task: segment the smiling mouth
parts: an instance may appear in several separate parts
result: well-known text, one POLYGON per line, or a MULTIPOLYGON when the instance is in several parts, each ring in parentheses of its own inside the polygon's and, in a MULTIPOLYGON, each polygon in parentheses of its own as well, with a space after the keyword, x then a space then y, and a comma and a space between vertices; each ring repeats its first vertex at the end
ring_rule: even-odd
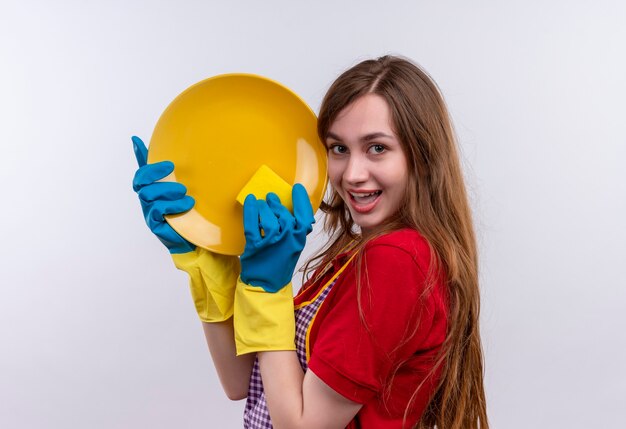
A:
POLYGON ((360 205, 364 205, 369 204, 373 202, 382 194, 381 190, 368 193, 358 193, 348 192, 354 202, 360 205))

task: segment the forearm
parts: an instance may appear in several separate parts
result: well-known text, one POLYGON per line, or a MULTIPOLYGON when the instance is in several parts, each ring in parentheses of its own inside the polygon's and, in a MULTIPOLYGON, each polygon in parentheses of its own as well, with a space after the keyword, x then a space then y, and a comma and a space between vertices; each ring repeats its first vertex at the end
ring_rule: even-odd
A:
POLYGON ((349 400, 333 390, 314 374, 310 371, 304 373, 295 352, 291 351, 258 352, 260 367, 264 390, 273 426, 277 429, 298 429, 302 428, 311 429, 323 428, 328 429, 341 429, 346 427, 360 409, 362 405, 349 400))
POLYGON ((273 425, 276 429, 285 428, 300 428, 303 420, 303 389, 304 373, 298 360, 296 352, 291 351, 258 352, 260 367, 264 390, 273 425))
POLYGON ((297 260, 304 246, 307 234, 311 231, 314 220, 313 211, 306 189, 298 183, 292 188, 293 216, 274 193, 267 193, 267 201, 259 200, 252 194, 246 197, 243 209, 246 246, 241 257, 241 276, 235 290, 234 313, 236 332, 235 343, 240 354, 257 352, 264 391, 273 427, 280 429, 344 428, 362 406, 338 394, 310 371, 303 372, 295 350, 295 332, 294 304, 291 281, 297 260))
POLYGON ((214 365, 223 388, 228 398, 232 400, 237 400, 244 399, 247 395, 248 387, 251 373, 255 357, 255 353, 236 356, 233 327, 233 319, 231 318, 223 322, 208 323, 202 322, 204 333, 214 365))

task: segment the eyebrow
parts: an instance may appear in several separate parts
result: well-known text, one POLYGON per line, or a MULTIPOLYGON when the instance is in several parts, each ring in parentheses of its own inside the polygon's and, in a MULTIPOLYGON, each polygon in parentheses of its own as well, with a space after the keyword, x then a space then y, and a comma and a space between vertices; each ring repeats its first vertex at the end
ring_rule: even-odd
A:
MULTIPOLYGON (((393 138, 393 136, 382 132, 375 132, 366 135, 360 138, 361 141, 365 141, 365 142, 377 139, 382 137, 389 138, 393 138)), ((343 141, 340 137, 335 134, 331 132, 327 132, 327 138, 330 138, 339 141, 343 141)))

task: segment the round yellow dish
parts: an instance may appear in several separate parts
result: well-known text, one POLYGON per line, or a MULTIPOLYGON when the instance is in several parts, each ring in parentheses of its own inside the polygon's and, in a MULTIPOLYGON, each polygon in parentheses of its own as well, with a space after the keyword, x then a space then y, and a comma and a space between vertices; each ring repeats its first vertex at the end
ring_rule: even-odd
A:
POLYGON ((289 185, 300 183, 307 189, 314 210, 318 209, 324 194, 327 178, 326 149, 317 136, 316 127, 317 119, 313 111, 294 93, 277 82, 260 76, 247 74, 225 74, 204 80, 192 86, 176 97, 163 113, 156 125, 149 146, 148 163, 170 160, 175 164, 174 173, 162 180, 179 182, 185 185, 196 203, 192 210, 184 214, 166 216, 167 222, 186 239, 196 245, 221 254, 238 255, 243 252, 245 241, 243 232, 242 207, 237 198, 244 187, 253 188, 248 182, 263 165, 267 167, 289 185))

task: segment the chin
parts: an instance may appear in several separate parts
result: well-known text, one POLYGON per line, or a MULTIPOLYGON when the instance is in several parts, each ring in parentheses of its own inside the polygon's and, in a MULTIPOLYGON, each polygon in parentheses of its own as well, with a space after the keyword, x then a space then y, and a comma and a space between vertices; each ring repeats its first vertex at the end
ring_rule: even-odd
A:
POLYGON ((363 222, 359 222, 355 221, 355 223, 359 228, 361 231, 362 235, 365 235, 377 231, 375 230, 383 224, 383 222, 382 221, 370 220, 372 221, 363 222))

